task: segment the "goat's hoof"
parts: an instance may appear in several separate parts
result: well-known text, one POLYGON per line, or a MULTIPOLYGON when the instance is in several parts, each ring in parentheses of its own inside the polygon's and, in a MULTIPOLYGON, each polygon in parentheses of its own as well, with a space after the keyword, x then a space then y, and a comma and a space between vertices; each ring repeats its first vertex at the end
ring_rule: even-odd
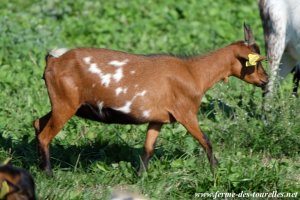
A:
POLYGON ((44 171, 48 178, 49 177, 53 177, 53 173, 52 170, 46 170, 44 171))
POLYGON ((298 98, 298 94, 293 92, 292 95, 292 97, 298 98))
POLYGON ((138 177, 140 177, 147 173, 147 167, 146 169, 144 165, 143 165, 141 166, 140 167, 137 173, 138 177))
POLYGON ((138 177, 141 177, 145 172, 146 171, 140 168, 137 173, 138 177))
POLYGON ((213 157, 210 161, 211 167, 213 168, 217 168, 219 164, 219 162, 215 156, 213 156, 213 157))
POLYGON ((213 160, 213 165, 215 168, 219 166, 219 162, 217 158, 215 156, 213 160))
POLYGON ((214 156, 211 162, 210 161, 211 166, 211 170, 214 175, 217 170, 219 165, 219 161, 217 160, 215 156, 214 156))
POLYGON ((51 167, 48 167, 43 164, 40 164, 39 168, 49 177, 53 177, 53 173, 51 167))

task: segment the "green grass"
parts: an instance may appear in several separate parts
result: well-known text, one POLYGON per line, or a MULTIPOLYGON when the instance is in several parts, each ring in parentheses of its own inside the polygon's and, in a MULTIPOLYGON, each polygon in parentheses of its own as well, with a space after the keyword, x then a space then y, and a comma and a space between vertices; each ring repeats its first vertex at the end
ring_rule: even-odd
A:
POLYGON ((37 194, 40 199, 108 199, 114 189, 121 188, 141 194, 151 199, 200 199, 195 197, 195 192, 273 192, 293 192, 300 191, 300 114, 300 99, 291 98, 291 77, 284 81, 279 89, 279 93, 271 104, 272 110, 266 114, 262 112, 262 103, 261 90, 231 77, 228 84, 220 83, 208 92, 204 99, 199 115, 199 124, 213 144, 215 153, 219 159, 220 165, 214 177, 210 171, 206 156, 197 142, 178 124, 165 125, 161 132, 154 157, 151 161, 149 171, 140 178, 136 174, 145 136, 146 126, 108 125, 82 120, 75 117, 68 122, 51 144, 51 156, 55 177, 47 178, 38 168, 35 135, 31 125, 32 121, 48 112, 50 108, 47 92, 42 77, 45 63, 44 58, 48 50, 58 47, 102 47, 143 54, 152 53, 194 54, 207 52, 243 38, 243 22, 250 24, 263 53, 263 34, 256 1, 197 0, 177 1, 172 0, 162 1, 155 0, 149 1, 138 0, 126 1, 69 1, 35 1, 8 0, 0 2, 0 161, 12 156, 12 163, 28 170, 34 175, 37 187, 37 194))

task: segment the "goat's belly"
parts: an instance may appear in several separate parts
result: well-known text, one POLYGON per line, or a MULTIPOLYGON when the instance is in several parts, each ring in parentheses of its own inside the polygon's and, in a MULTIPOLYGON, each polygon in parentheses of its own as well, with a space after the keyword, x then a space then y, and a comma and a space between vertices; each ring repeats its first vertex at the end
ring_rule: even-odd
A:
POLYGON ((143 118, 138 118, 134 117, 129 114, 126 114, 122 112, 114 110, 110 108, 103 108, 100 110, 95 106, 87 104, 86 104, 84 105, 83 105, 77 110, 76 115, 82 118, 100 122, 111 124, 113 123, 118 124, 141 124, 149 122, 143 118))
POLYGON ((293 45, 291 45, 287 48, 289 48, 289 52, 290 54, 295 60, 296 61, 298 62, 300 59, 300 45, 299 41, 300 43, 300 37, 298 41, 296 42, 298 43, 293 43, 293 45))

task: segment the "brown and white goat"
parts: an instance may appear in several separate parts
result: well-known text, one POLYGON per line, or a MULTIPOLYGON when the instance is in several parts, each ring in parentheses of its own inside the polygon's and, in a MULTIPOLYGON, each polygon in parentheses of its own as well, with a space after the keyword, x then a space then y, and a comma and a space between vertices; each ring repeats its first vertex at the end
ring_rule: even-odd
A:
POLYGON ((52 108, 50 112, 33 123, 35 129, 40 151, 41 161, 41 167, 51 174, 51 169, 49 151, 49 144, 72 116, 76 115, 80 117, 105 123, 136 124, 149 123, 145 143, 145 153, 143 157, 143 164, 146 169, 148 162, 154 151, 154 145, 163 124, 177 121, 183 125, 193 137, 197 139, 206 152, 211 166, 215 166, 218 162, 213 155, 212 146, 205 134, 200 130, 197 115, 202 98, 205 92, 217 82, 221 80, 226 80, 230 75, 262 88, 268 81, 268 77, 260 62, 266 57, 259 55, 259 50, 249 26, 244 25, 245 41, 238 41, 216 51, 203 56, 195 56, 188 58, 182 58, 164 55, 137 55, 105 49, 89 48, 80 48, 69 50, 56 50, 48 53, 46 67, 44 75, 52 108), (249 55, 257 55, 256 61, 250 66, 246 66, 249 61, 249 55))

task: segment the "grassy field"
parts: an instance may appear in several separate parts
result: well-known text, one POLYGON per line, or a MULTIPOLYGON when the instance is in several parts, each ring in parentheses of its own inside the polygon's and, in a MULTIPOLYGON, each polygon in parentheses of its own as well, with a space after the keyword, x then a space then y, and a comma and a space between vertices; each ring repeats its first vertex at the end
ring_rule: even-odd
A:
POLYGON ((45 64, 44 58, 48 50, 60 47, 103 47, 135 53, 166 53, 190 55, 197 53, 201 54, 226 45, 234 41, 243 39, 243 22, 251 25, 255 36, 263 51, 263 34, 256 1, 248 0, 219 0, 213 1, 205 0, 167 1, 151 0, 111 1, 35 0, 2 0, 0 5, 0 161, 11 156, 13 164, 29 170, 35 178, 39 199, 109 199, 113 190, 120 189, 140 194, 150 199, 198 199, 194 193, 207 192, 295 192, 300 191, 300 99, 291 97, 291 76, 283 81, 278 93, 271 104, 272 109, 267 113, 262 112, 262 94, 260 89, 233 78, 227 84, 219 83, 206 94, 199 112, 199 124, 205 133, 209 136, 220 164, 216 175, 212 176, 206 156, 197 142, 178 124, 165 125, 161 132, 154 157, 151 161, 149 171, 140 178, 136 174, 145 137, 146 125, 137 126, 125 125, 108 125, 87 121, 73 117, 53 141, 51 147, 51 156, 55 177, 47 178, 37 167, 37 149, 34 131, 31 125, 33 120, 47 113, 50 109, 48 97, 42 76, 45 64))

